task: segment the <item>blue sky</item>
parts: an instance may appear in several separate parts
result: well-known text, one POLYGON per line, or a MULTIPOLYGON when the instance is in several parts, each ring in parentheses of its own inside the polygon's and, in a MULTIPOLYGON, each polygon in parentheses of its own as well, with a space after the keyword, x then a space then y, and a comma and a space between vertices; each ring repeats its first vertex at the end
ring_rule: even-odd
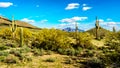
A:
POLYGON ((107 29, 112 30, 113 25, 118 31, 120 28, 120 6, 120 1, 118 0, 0 0, 0 15, 1 15, 7 18, 11 19, 12 15, 14 15, 15 19, 18 20, 24 21, 39 27, 44 28, 58 28, 73 27, 74 29, 74 24, 77 23, 80 29, 87 30, 94 27, 95 19, 96 16, 98 16, 100 23, 101 26, 107 29))

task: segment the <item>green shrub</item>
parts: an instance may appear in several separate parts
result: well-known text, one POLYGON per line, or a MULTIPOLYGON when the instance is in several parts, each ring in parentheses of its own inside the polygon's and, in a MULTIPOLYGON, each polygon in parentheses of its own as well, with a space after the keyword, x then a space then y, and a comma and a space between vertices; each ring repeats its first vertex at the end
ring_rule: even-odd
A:
POLYGON ((55 50, 53 51, 58 50, 58 48, 67 48, 71 47, 71 43, 72 41, 70 37, 68 37, 64 31, 53 29, 44 29, 40 30, 38 34, 36 36, 36 41, 35 39, 32 43, 32 47, 41 48, 43 48, 47 50, 55 50))
POLYGON ((100 59, 96 58, 92 58, 91 60, 88 60, 86 64, 85 63, 86 67, 95 68, 106 68, 105 65, 100 59))
POLYGON ((56 59, 54 58, 50 58, 52 57, 48 58, 44 61, 49 62, 55 62, 56 59))
MULTIPOLYGON (((23 30, 23 34, 24 42, 23 40, 24 45, 32 44, 30 43, 33 39, 34 40, 33 32, 27 28, 24 28, 23 30)), ((17 28, 16 33, 15 31, 16 36, 15 40, 19 43, 20 43, 20 28, 17 28)))
POLYGON ((44 51, 45 50, 41 49, 34 48, 33 51, 34 55, 37 56, 43 56, 44 55, 44 51))
POLYGON ((79 33, 78 36, 77 41, 77 45, 76 43, 75 47, 79 47, 92 49, 93 47, 93 43, 92 45, 91 40, 93 37, 88 33, 79 33))
POLYGON ((8 56, 9 54, 9 52, 5 51, 7 52, 3 51, 0 51, 0 56, 8 56))
POLYGON ((4 56, 0 56, 0 62, 3 62, 6 57, 4 56))
POLYGON ((24 45, 21 49, 17 49, 21 52, 19 53, 27 53, 31 51, 31 47, 30 49, 29 47, 25 45, 25 47, 24 45))
POLYGON ((93 57, 95 53, 94 52, 94 51, 89 50, 85 50, 87 51, 83 53, 85 54, 82 54, 83 57, 93 57))
POLYGON ((12 30, 11 32, 10 28, 5 28, 1 30, 0 31, 0 36, 5 39, 11 39, 12 37, 12 30))
POLYGON ((0 45, 0 50, 5 50, 9 48, 10 47, 8 47, 4 45, 0 45))
POLYGON ((64 63, 67 64, 72 64, 73 62, 74 61, 70 58, 67 58, 64 63))
POLYGON ((52 53, 52 51, 48 50, 46 54, 47 55, 51 55, 52 53))
POLYGON ((11 55, 7 56, 4 60, 4 63, 11 64, 15 64, 19 62, 18 58, 13 55, 11 55))

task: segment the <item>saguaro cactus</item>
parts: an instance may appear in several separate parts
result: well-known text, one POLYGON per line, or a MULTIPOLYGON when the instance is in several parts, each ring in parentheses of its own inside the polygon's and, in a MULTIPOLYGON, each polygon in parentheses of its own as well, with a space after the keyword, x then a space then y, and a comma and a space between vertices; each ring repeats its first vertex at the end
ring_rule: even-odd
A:
POLYGON ((96 21, 95 25, 96 29, 96 39, 99 39, 98 33, 99 35, 98 31, 99 33, 99 21, 97 17, 96 16, 96 21))
POLYGON ((12 33, 12 37, 14 40, 15 36, 15 32, 17 28, 17 25, 14 19, 14 16, 12 16, 12 24, 10 26, 12 33))
POLYGON ((20 31, 20 46, 23 46, 23 28, 21 26, 20 31))
POLYGON ((113 32, 116 32, 116 30, 114 26, 113 28, 113 32))
POLYGON ((76 44, 78 44, 78 30, 77 21, 75 24, 75 33, 76 37, 75 35, 76 39, 76 44))

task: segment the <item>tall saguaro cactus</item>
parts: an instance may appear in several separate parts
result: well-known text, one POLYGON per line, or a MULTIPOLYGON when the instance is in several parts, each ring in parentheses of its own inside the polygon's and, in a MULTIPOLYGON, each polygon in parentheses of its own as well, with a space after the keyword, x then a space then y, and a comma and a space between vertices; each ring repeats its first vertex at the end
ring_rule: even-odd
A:
POLYGON ((116 30, 114 26, 113 28, 113 32, 116 32, 116 30))
POLYGON ((12 16, 12 22, 10 26, 12 33, 12 37, 14 40, 15 36, 15 32, 17 28, 17 25, 14 19, 14 16, 12 16))
POLYGON ((100 28, 99 23, 98 17, 96 17, 96 21, 95 25, 96 29, 96 39, 99 39, 98 33, 99 35, 98 31, 99 33, 99 26, 100 28))
POLYGON ((20 46, 22 47, 24 43, 23 42, 23 28, 21 26, 20 31, 20 46))
POLYGON ((78 30, 77 21, 75 24, 75 33, 76 37, 75 35, 76 39, 76 44, 78 44, 78 30))

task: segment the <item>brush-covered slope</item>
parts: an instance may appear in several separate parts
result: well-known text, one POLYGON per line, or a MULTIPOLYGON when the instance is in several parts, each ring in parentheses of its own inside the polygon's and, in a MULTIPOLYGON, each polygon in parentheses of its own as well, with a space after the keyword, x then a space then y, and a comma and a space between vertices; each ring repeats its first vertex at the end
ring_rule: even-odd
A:
MULTIPOLYGON (((16 23, 18 27, 23 27, 33 29, 41 29, 37 27, 30 24, 29 23, 17 20, 15 20, 16 23)), ((6 27, 10 27, 8 26, 10 25, 12 21, 8 19, 1 16, 0 17, 0 28, 6 27)))
MULTIPOLYGON (((105 29, 101 27, 100 26, 98 33, 98 35, 102 38, 111 31, 105 29)), ((96 36, 96 30, 97 29, 93 28, 87 31, 85 31, 91 34, 91 35, 96 36)))

